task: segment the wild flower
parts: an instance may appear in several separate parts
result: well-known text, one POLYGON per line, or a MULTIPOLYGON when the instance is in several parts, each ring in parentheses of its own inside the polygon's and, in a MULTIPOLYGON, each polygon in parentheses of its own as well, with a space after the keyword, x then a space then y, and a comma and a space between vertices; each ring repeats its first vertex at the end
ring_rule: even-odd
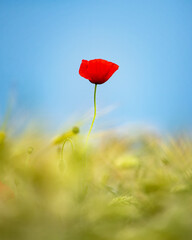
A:
POLYGON ((80 76, 81 76, 87 79, 92 83, 95 84, 94 93, 94 115, 93 120, 87 137, 87 141, 88 143, 89 136, 93 126, 96 116, 96 96, 97 84, 102 84, 109 80, 110 77, 118 70, 119 66, 116 64, 112 62, 106 61, 108 60, 99 59, 95 59, 93 60, 88 61, 86 60, 82 60, 82 62, 80 66, 79 71, 80 76))

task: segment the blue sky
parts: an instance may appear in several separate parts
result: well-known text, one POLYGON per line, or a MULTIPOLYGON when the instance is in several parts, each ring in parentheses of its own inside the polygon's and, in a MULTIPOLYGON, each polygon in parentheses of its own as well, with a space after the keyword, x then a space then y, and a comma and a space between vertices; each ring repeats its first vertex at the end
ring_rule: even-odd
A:
POLYGON ((113 111, 102 117, 105 124, 119 125, 129 123, 142 123, 169 130, 187 128, 191 128, 192 112, 192 1, 188 0, 83 0, 35 0, 31 1, 17 0, 0 0, 0 115, 1 121, 9 99, 13 92, 16 100, 14 108, 23 110, 27 116, 43 118, 54 126, 63 123, 73 115, 82 116, 93 106, 93 85, 87 80, 80 77, 78 71, 82 59, 89 59, 102 58, 117 63, 120 67, 113 77, 106 83, 98 87, 97 98, 98 109, 102 110, 112 106, 117 106, 113 111))

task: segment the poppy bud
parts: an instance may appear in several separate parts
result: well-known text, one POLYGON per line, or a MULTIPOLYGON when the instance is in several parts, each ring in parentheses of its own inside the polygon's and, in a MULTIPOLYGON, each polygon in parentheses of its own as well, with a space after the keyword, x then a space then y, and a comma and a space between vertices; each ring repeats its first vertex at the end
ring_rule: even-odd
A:
POLYGON ((79 133, 79 131, 80 131, 78 127, 77 128, 76 126, 72 128, 72 130, 66 132, 61 135, 58 136, 53 139, 52 143, 55 145, 63 143, 67 138, 71 138, 75 135, 79 133))
POLYGON ((77 126, 74 126, 72 130, 74 134, 78 134, 80 130, 79 129, 77 126))
POLYGON ((28 154, 32 154, 33 150, 34 150, 33 147, 28 147, 28 151, 27 149, 28 154))

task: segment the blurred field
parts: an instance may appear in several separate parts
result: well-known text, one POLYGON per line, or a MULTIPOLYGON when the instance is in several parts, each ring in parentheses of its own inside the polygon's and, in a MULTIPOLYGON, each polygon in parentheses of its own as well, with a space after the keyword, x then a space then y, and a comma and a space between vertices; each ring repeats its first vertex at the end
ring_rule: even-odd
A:
POLYGON ((61 135, 69 139, 73 142, 67 141, 62 151, 62 144, 64 140, 51 142, 51 139, 42 133, 36 133, 30 131, 11 137, 6 133, 1 132, 0 137, 0 240, 93 240, 97 239, 106 240, 157 240, 167 240, 192 239, 192 142, 190 138, 185 136, 175 137, 163 137, 152 134, 130 135, 128 133, 121 135, 112 131, 96 135, 92 134, 88 147, 84 146, 85 138, 81 133, 74 135, 61 135))

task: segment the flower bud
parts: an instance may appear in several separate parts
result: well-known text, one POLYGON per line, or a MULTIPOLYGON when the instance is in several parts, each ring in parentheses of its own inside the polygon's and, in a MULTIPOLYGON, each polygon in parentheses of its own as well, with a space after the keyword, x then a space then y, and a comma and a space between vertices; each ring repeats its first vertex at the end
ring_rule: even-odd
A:
POLYGON ((79 133, 80 130, 79 129, 76 125, 75 127, 71 128, 73 129, 65 133, 54 138, 52 141, 53 144, 56 145, 63 143, 67 138, 71 138, 75 135, 79 133))
POLYGON ((80 131, 80 129, 76 126, 74 126, 72 130, 74 134, 78 134, 80 131))

